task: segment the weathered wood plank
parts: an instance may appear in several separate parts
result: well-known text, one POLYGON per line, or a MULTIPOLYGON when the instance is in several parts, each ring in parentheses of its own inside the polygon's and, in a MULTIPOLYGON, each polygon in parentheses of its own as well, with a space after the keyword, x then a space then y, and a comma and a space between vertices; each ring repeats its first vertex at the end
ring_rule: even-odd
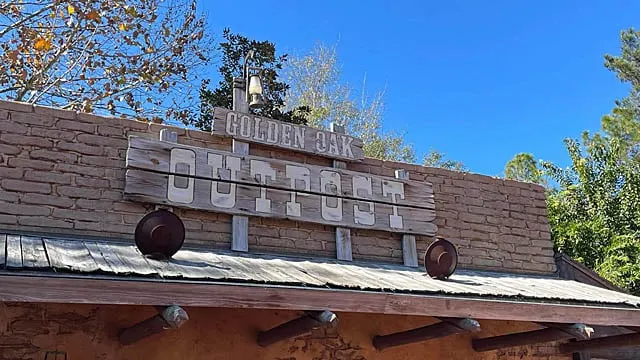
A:
POLYGON ((418 267, 419 264, 418 261, 415 235, 405 234, 402 237, 402 241, 403 261, 405 266, 414 267, 418 267))
POLYGON ((7 235, 5 234, 0 234, 0 267, 4 267, 6 263, 6 239, 7 235))
MULTIPOLYGON (((403 262, 405 266, 418 267, 418 260, 417 251, 416 240, 414 235, 404 234, 402 237, 403 262)), ((395 171, 395 179, 409 180, 409 173, 404 169, 399 169, 395 171)))
MULTIPOLYGON (((232 218, 232 239, 231 250, 235 251, 244 252, 248 252, 248 236, 249 220, 247 216, 235 215, 232 218)), ((239 141, 234 139, 232 142, 232 153, 240 155, 249 155, 249 143, 239 141)))
POLYGON ((45 238, 43 240, 45 249, 49 259, 50 265, 55 269, 82 272, 92 272, 100 269, 93 259, 82 241, 76 240, 51 239, 45 238))
POLYGON ((23 264, 22 257, 22 251, 20 237, 19 235, 7 235, 6 240, 6 267, 9 269, 18 269, 22 268, 23 264))
POLYGON ((363 144, 362 140, 348 135, 332 133, 328 131, 279 121, 254 115, 221 108, 215 108, 211 134, 237 139, 243 141, 263 144, 295 151, 309 153, 326 157, 355 161, 360 160, 364 158, 363 144))
POLYGON ((180 282, 146 279, 139 281, 132 279, 120 280, 93 278, 71 278, 60 276, 48 277, 9 275, 0 275, 0 302, 108 304, 119 305, 155 305, 178 304, 182 306, 302 310, 330 308, 335 312, 347 312, 449 317, 470 317, 489 320, 502 320, 567 323, 576 322, 612 326, 640 326, 640 310, 634 307, 617 307, 597 305, 570 305, 553 302, 537 302, 458 297, 441 295, 437 296, 413 295, 399 293, 307 288, 282 286, 224 284, 220 283, 180 282))
POLYGON ((22 236, 21 240, 23 263, 23 267, 28 268, 38 268, 40 269, 49 268, 50 266, 44 246, 42 239, 43 238, 37 237, 22 236))
POLYGON ((343 227, 358 228, 417 234, 434 235, 437 228, 433 222, 436 211, 376 203, 374 211, 373 224, 369 225, 355 220, 354 209, 361 206, 361 202, 349 199, 342 199, 311 194, 297 194, 297 201, 302 209, 297 217, 287 211, 292 196, 290 191, 260 188, 256 186, 234 185, 235 198, 231 207, 226 207, 228 203, 218 203, 214 205, 211 198, 211 181, 204 179, 192 179, 193 195, 186 201, 182 198, 169 199, 168 188, 170 175, 133 169, 129 169, 126 174, 125 197, 132 200, 201 210, 220 211, 232 214, 279 218, 318 223, 343 227))
MULTIPOLYGON (((336 255, 337 259, 347 261, 353 261, 352 252, 351 232, 349 228, 337 227, 335 229, 336 255)), ((340 134, 344 134, 345 132, 344 126, 341 126, 335 123, 331 123, 331 132, 339 133, 340 134)), ((335 160, 333 160, 333 168, 346 169, 347 167, 346 162, 335 160)))
POLYGON ((110 243, 95 243, 105 261, 107 262, 114 273, 121 274, 142 274, 146 275, 158 273, 156 269, 148 263, 143 255, 139 253, 135 246, 122 244, 110 243))
POLYGON ((316 166, 275 159, 269 159, 247 155, 241 156, 219 150, 207 149, 135 137, 130 137, 127 155, 127 167, 172 174, 187 186, 186 177, 176 175, 186 175, 225 182, 234 182, 252 185, 258 185, 285 190, 295 190, 301 194, 312 193, 345 197, 360 200, 429 209, 435 209, 433 189, 431 183, 405 179, 397 179, 335 168, 316 166))

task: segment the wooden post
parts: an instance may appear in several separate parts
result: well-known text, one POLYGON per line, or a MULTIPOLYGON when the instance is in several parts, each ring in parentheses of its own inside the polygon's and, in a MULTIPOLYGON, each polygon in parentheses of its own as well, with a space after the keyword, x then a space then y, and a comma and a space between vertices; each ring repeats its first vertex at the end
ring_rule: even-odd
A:
MULTIPOLYGON (((351 233, 349 228, 336 227, 335 237, 336 241, 336 255, 338 260, 352 261, 352 252, 351 233)), ((337 133, 341 134, 345 134, 345 129, 343 125, 339 125, 335 123, 330 123, 330 130, 337 133)), ((333 160, 333 167, 336 168, 346 169, 346 163, 342 161, 333 160)))
POLYGON ((125 329, 120 333, 119 340, 122 345, 129 345, 152 335, 157 334, 169 329, 176 329, 182 326, 189 318, 187 312, 179 306, 171 306, 164 309, 161 313, 125 329))
POLYGON ((601 349, 621 347, 628 347, 640 345, 640 333, 631 333, 627 334, 603 337, 566 343, 560 345, 560 351, 563 353, 571 353, 588 351, 597 349, 601 349))
POLYGON ((419 328, 381 336, 375 336, 373 339, 373 345, 379 351, 392 347, 444 337, 464 332, 475 332, 480 331, 480 325, 476 320, 468 318, 441 318, 441 322, 419 328))
POLYGON ((472 340, 472 347, 477 352, 482 352, 511 347, 535 344, 560 340, 574 338, 583 338, 588 337, 593 330, 582 323, 572 325, 554 325, 554 327, 550 327, 537 330, 516 333, 486 338, 476 339, 472 340))
MULTIPOLYGON (((402 237, 403 261, 405 266, 414 267, 418 267, 418 258, 417 253, 416 240, 415 235, 405 234, 402 237)), ((398 179, 409 180, 409 173, 404 169, 399 169, 395 171, 395 177, 398 179)))
POLYGON ((269 330, 258 333, 257 342, 261 347, 266 347, 280 341, 288 339, 308 332, 315 328, 333 325, 337 324, 337 318, 335 314, 330 311, 324 311, 320 312, 313 312, 287 322, 273 328, 269 330))
MULTIPOLYGON (((159 138, 161 141, 165 141, 173 143, 177 143, 178 141, 178 136, 177 132, 173 131, 169 131, 171 130, 164 128, 160 130, 159 138)), ((173 208, 170 206, 160 205, 156 205, 154 210, 163 209, 173 212, 173 208)))
MULTIPOLYGON (((231 248, 233 251, 248 252, 248 216, 233 215, 232 220, 232 243, 231 248)), ((245 86, 245 80, 242 78, 234 78, 233 85, 233 110, 243 113, 249 113, 249 109, 246 97, 245 86)), ((232 152, 241 155, 249 155, 249 143, 238 141, 234 139, 232 141, 232 152)))

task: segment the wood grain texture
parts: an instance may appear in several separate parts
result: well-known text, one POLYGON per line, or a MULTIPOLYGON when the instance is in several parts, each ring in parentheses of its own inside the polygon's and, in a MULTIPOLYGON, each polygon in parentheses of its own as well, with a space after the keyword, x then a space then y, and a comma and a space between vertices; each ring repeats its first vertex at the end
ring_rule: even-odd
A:
POLYGON ((25 276, 0 274, 0 301, 129 305, 167 305, 174 304, 182 306, 302 310, 315 309, 330 309, 335 312, 347 312, 452 317, 472 317, 477 319, 567 323, 579 322, 597 325, 640 326, 640 310, 633 307, 620 307, 572 305, 547 302, 507 301, 446 296, 432 296, 346 290, 332 290, 282 286, 250 285, 231 285, 218 283, 157 281, 150 279, 139 281, 133 279, 119 280, 82 277, 54 276, 25 276))
POLYGON ((6 235, 6 266, 9 270, 10 268, 17 269, 23 267, 22 258, 22 248, 20 239, 20 235, 6 235))
POLYGON ((87 272, 91 272, 99 270, 99 268, 93 259, 82 241, 54 239, 43 238, 44 246, 48 256, 50 264, 54 269, 61 270, 87 272))
POLYGON ((237 215, 232 216, 232 223, 231 227, 232 239, 231 250, 235 251, 246 252, 248 251, 248 222, 249 220, 247 216, 237 215))
MULTIPOLYGON (((397 206, 397 214, 403 218, 403 228, 391 228, 391 217, 394 212, 394 206, 386 204, 375 204, 376 222, 372 225, 359 224, 354 221, 354 205, 360 206, 360 202, 349 199, 342 199, 342 218, 338 220, 326 220, 320 215, 321 211, 322 196, 313 194, 296 197, 303 210, 298 216, 287 215, 287 203, 291 198, 291 192, 275 189, 268 189, 267 196, 270 201, 270 213, 256 211, 256 199, 261 196, 261 188, 256 186, 237 185, 235 203, 233 208, 223 208, 213 205, 211 201, 211 181, 198 178, 194 179, 194 195, 191 203, 183 203, 169 200, 167 196, 169 179, 170 175, 134 169, 128 169, 126 174, 125 197, 131 200, 193 209, 223 212, 235 215, 245 215, 278 218, 318 223, 344 227, 391 231, 434 236, 437 228, 432 222, 435 217, 435 211, 431 210, 397 206)), ((338 198, 325 200, 331 207, 338 203, 338 198)))
MULTIPOLYGON (((416 241, 415 236, 406 234, 402 236, 402 240, 403 262, 405 266, 414 267, 418 267, 418 261, 416 241)), ((409 178, 409 173, 404 169, 399 169, 395 171, 395 179, 408 180, 409 178)))
POLYGON ((402 241, 403 261, 405 266, 414 267, 418 267, 418 261, 416 243, 416 239, 414 235, 404 234, 402 237, 402 241))
POLYGON ((351 233, 350 229, 342 227, 336 227, 335 231, 336 247, 336 257, 338 260, 351 261, 353 260, 352 252, 352 248, 351 233))
MULTIPOLYGON (((352 250, 351 233, 349 228, 340 227, 336 227, 335 230, 336 252, 336 257, 338 260, 351 261, 353 260, 352 250)), ((340 126, 335 123, 331 123, 330 130, 337 133, 344 134, 345 132, 344 126, 340 126)), ((333 160, 333 168, 346 169, 347 167, 346 162, 337 160, 333 160)))
MULTIPOLYGON (((406 179, 398 179, 356 172, 343 169, 317 166, 275 159, 269 159, 248 155, 240 156, 240 168, 237 172, 235 182, 250 185, 262 185, 272 188, 287 190, 294 188, 301 193, 315 193, 330 196, 339 195, 343 197, 397 205, 428 209, 435 209, 435 203, 432 184, 424 182, 406 179), (320 181, 322 171, 337 172, 340 176, 340 195, 332 187, 322 187, 320 181), (252 174, 252 162, 266 162, 274 171, 274 176, 269 177, 265 185, 259 175, 252 174), (308 169, 308 173, 303 176, 309 182, 308 186, 301 186, 301 180, 292 186, 292 167, 308 169), (371 183, 371 194, 360 187, 358 194, 354 194, 353 177, 365 177, 364 182, 370 179, 371 183), (403 196, 394 199, 390 193, 385 194, 384 189, 390 190, 402 186, 403 196), (288 165, 290 172, 286 174, 288 165)), ((231 181, 230 171, 226 170, 215 172, 209 162, 209 154, 221 155, 225 164, 229 162, 228 157, 234 155, 228 152, 165 142, 137 137, 130 137, 127 155, 127 168, 133 168, 157 172, 184 175, 184 172, 171 171, 171 154, 173 149, 182 149, 195 159, 195 169, 193 173, 195 177, 220 181, 231 181)))
POLYGON ((38 268, 40 269, 49 268, 50 265, 47 256, 42 238, 38 237, 22 236, 21 241, 23 261, 23 266, 26 268, 38 268))
POLYGON ((280 148, 350 161, 358 161, 364 159, 363 140, 344 134, 338 134, 328 131, 305 126, 297 125, 250 114, 245 111, 235 111, 215 107, 212 128, 212 134, 225 137, 231 137, 237 140, 263 144, 280 148))
POLYGON ((0 234, 0 267, 4 267, 6 263, 6 239, 7 235, 5 234, 0 234))

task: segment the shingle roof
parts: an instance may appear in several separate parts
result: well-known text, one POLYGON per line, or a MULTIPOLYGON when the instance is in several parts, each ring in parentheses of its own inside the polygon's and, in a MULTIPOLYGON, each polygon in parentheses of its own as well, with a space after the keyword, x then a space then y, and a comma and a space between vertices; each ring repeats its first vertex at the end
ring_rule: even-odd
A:
POLYGON ((424 271, 391 264, 348 263, 331 260, 294 258, 270 255, 242 254, 216 250, 182 249, 169 262, 145 258, 132 243, 52 237, 0 235, 0 267, 9 271, 70 272, 78 274, 98 274, 127 277, 151 277, 169 280, 206 281, 279 285, 336 289, 354 289, 366 291, 491 298, 508 298, 526 301, 546 301, 550 302, 640 306, 640 298, 621 293, 551 276, 540 276, 479 271, 459 270, 449 279, 445 281, 431 279, 424 271))

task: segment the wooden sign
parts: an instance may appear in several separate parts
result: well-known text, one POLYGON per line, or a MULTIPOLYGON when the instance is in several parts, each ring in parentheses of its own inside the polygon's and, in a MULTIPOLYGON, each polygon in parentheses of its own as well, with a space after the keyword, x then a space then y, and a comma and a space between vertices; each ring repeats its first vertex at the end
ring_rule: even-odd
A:
POLYGON ((360 139, 345 135, 315 128, 288 123, 244 113, 237 112, 222 108, 215 108, 211 134, 233 138, 238 140, 263 144, 296 151, 310 153, 321 156, 352 161, 364 159, 363 143, 360 139))
POLYGON ((432 222, 436 215, 432 187, 429 183, 383 177, 335 168, 317 166, 261 157, 235 154, 219 150, 207 149, 131 136, 127 155, 127 168, 125 194, 128 199, 160 204, 241 215, 281 218, 346 227, 382 230, 405 233, 435 235, 436 227, 432 222))

